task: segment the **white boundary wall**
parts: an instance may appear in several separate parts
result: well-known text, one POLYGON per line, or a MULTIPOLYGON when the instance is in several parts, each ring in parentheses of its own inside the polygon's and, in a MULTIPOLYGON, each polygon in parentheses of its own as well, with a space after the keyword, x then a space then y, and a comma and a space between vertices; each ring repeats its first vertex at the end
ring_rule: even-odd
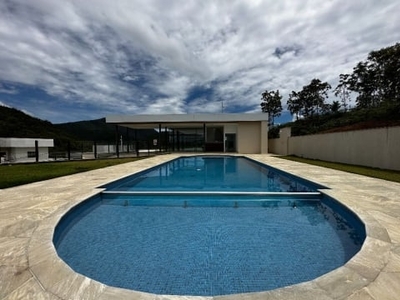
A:
POLYGON ((295 155, 301 157, 336 162, 365 166, 384 169, 400 170, 400 126, 395 127, 388 127, 364 130, 351 131, 292 137, 286 133, 287 128, 284 128, 279 139, 273 139, 269 140, 269 149, 271 153, 282 155, 295 155))

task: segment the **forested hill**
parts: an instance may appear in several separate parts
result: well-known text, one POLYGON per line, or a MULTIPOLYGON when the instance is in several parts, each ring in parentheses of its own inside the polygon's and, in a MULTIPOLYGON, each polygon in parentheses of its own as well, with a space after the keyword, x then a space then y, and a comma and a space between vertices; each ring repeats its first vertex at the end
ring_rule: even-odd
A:
MULTIPOLYGON (((114 124, 110 124, 106 123, 105 117, 100 119, 74 122, 58 124, 55 124, 56 127, 74 136, 80 140, 103 142, 114 142, 116 137, 116 129, 114 124)), ((140 140, 145 140, 152 136, 157 136, 155 130, 151 129, 141 129, 135 134, 130 129, 129 133, 129 137, 130 141, 134 136, 140 140)), ((119 134, 123 136, 125 140, 128 139, 127 134, 127 129, 119 127, 119 134)))
POLYGON ((115 125, 105 123, 105 118, 104 118, 94 120, 73 122, 59 124, 55 124, 56 128, 65 131, 81 140, 104 141, 115 141, 115 125))
MULTIPOLYGON (((107 124, 104 117, 100 119, 57 124, 52 124, 51 122, 42 120, 28 115, 14 108, 5 107, 0 105, 0 137, 36 138, 51 138, 56 140, 56 143, 66 141, 85 141, 114 142, 116 136, 115 125, 107 124)), ((140 130, 136 136, 139 139, 144 139, 155 134, 155 130, 140 130)), ((120 128, 120 134, 126 138, 126 130, 120 128)), ((131 139, 133 134, 129 133, 131 139)))
POLYGON ((0 137, 36 138, 50 138, 58 140, 83 141, 83 140, 92 141, 113 141, 115 138, 115 125, 106 124, 105 118, 94 120, 74 122, 59 124, 52 124, 51 122, 42 120, 28 115, 21 111, 14 108, 5 107, 0 105, 0 137))
POLYGON ((0 137, 34 138, 45 138, 62 139, 66 140, 75 139, 75 137, 61 129, 54 126, 51 122, 42 120, 28 115, 21 111, 14 108, 5 107, 0 105, 0 137))

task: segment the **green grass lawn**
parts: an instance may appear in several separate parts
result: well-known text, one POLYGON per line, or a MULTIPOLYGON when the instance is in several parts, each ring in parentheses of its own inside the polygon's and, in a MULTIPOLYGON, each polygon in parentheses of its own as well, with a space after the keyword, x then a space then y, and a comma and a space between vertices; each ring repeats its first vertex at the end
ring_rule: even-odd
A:
POLYGON ((105 159, 93 160, 70 161, 62 162, 40 163, 5 165, 0 165, 0 189, 11 187, 34 182, 53 178, 87 171, 138 160, 145 157, 140 157, 138 158, 105 159))
POLYGON ((400 182, 400 171, 386 170, 367 167, 338 163, 329 162, 317 160, 309 159, 302 158, 294 156, 281 156, 280 158, 309 164, 324 167, 338 170, 357 174, 372 177, 396 182, 400 182))

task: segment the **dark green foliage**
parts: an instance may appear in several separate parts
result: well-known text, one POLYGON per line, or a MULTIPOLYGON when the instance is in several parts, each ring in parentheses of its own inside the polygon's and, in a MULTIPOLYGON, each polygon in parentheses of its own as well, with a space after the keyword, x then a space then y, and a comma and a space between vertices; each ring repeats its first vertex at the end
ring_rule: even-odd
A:
POLYGON ((80 143, 77 142, 78 138, 71 134, 59 128, 58 128, 48 121, 44 121, 34 117, 32 117, 14 108, 5 107, 0 105, 0 137, 30 138, 43 138, 54 139, 54 148, 50 149, 53 151, 58 151, 67 149, 67 145, 69 144, 72 150, 81 148, 80 143))
POLYGON ((350 97, 350 91, 348 88, 346 83, 350 75, 346 74, 340 74, 339 77, 339 83, 337 87, 335 88, 334 92, 335 96, 339 97, 341 104, 345 112, 347 111, 350 105, 351 98, 350 97))
POLYGON ((268 133, 268 138, 270 139, 279 138, 280 129, 283 127, 279 126, 272 126, 274 127, 270 127, 268 133))
POLYGON ((281 103, 282 97, 279 92, 279 90, 275 91, 269 91, 267 90, 262 93, 261 104, 262 112, 264 112, 268 114, 268 118, 269 124, 274 124, 274 118, 280 116, 282 110, 282 106, 281 103))
POLYGON ((289 96, 289 100, 287 101, 288 109, 292 114, 297 116, 301 115, 307 118, 312 117, 316 114, 327 112, 329 110, 329 106, 325 104, 325 100, 328 96, 327 93, 331 86, 326 82, 322 82, 318 79, 313 79, 309 85, 303 86, 302 90, 298 92, 293 91, 289 96))
POLYGON ((370 52, 366 61, 359 62, 353 69, 353 74, 341 74, 339 84, 335 91, 339 92, 344 90, 351 91, 358 93, 356 101, 358 108, 365 108, 376 107, 386 102, 400 103, 400 42, 393 46, 370 52))
POLYGON ((65 140, 74 139, 73 136, 55 127, 52 123, 38 119, 39 118, 32 117, 16 109, 3 106, 0 105, 0 137, 8 137, 31 138, 49 138, 65 140))
POLYGON ((82 140, 99 141, 103 141, 114 142, 116 133, 115 125, 105 123, 105 118, 101 118, 101 119, 85 121, 72 122, 59 124, 55 124, 54 126, 74 136, 78 139, 82 140))
POLYGON ((296 119, 298 119, 301 112, 303 108, 303 104, 302 104, 300 96, 298 92, 293 91, 289 94, 289 98, 287 102, 288 110, 289 110, 291 114, 296 116, 296 119))
POLYGON ((334 113, 321 115, 316 115, 311 118, 298 120, 292 123, 286 124, 285 127, 290 126, 292 127, 292 136, 296 136, 326 132, 340 131, 371 128, 386 126, 400 125, 400 104, 386 104, 378 107, 363 109, 354 109, 348 112, 340 111, 334 113))
POLYGON ((339 102, 340 101, 333 101, 331 105, 330 104, 330 109, 332 113, 338 113, 340 108, 341 108, 341 106, 339 102))
MULTIPOLYGON (((116 139, 116 125, 106 123, 105 117, 100 119, 74 122, 58 124, 53 125, 61 129, 66 132, 76 137, 80 140, 88 141, 97 142, 115 143, 116 139)), ((146 140, 156 138, 158 137, 158 133, 152 129, 143 129, 139 130, 135 133, 133 129, 128 129, 125 127, 118 127, 118 135, 123 137, 124 141, 130 140, 134 140, 135 136, 139 140, 146 140)))

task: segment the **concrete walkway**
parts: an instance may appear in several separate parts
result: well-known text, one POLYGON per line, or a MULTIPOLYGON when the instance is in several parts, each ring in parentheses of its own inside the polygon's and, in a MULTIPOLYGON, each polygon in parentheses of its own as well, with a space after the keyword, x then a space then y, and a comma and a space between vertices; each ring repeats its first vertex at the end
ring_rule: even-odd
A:
POLYGON ((330 300, 334 299, 391 300, 400 299, 400 184, 309 165, 288 161, 267 155, 248 155, 249 157, 283 170, 329 187, 325 192, 357 213, 366 225, 367 231, 367 238, 360 252, 344 266, 314 280, 280 289, 265 292, 213 297, 191 297, 156 295, 110 287, 73 272, 57 255, 52 242, 54 227, 62 216, 73 206, 100 191, 98 187, 108 182, 180 156, 175 154, 154 157, 130 163, 7 189, 0 190, 0 299, 97 299, 101 300, 124 299, 244 299, 248 300, 263 299, 267 300, 278 299, 307 299, 330 300))

